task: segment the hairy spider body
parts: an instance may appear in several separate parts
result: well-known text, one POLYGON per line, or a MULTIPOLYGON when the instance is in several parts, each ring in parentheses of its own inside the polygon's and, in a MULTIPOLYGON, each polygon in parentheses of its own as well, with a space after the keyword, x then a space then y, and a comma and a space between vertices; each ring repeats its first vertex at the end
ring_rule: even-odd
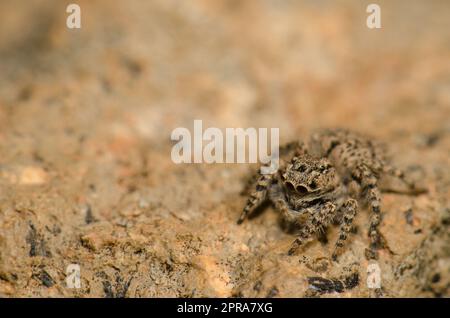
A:
POLYGON ((260 174, 256 179, 253 190, 237 223, 242 223, 252 212, 268 199, 281 214, 284 220, 299 227, 298 234, 289 251, 291 255, 314 235, 324 235, 325 230, 331 223, 340 224, 340 233, 333 252, 332 258, 336 260, 351 229, 353 220, 358 211, 358 201, 362 201, 370 206, 371 214, 368 234, 370 238, 370 249, 366 249, 366 258, 377 258, 376 250, 384 245, 384 241, 378 229, 381 222, 380 193, 378 186, 378 180, 384 174, 389 174, 400 179, 412 189, 414 185, 408 182, 400 170, 395 169, 386 162, 380 147, 368 139, 345 130, 322 130, 312 135, 308 144, 308 148, 302 143, 290 143, 280 149, 280 167, 276 173, 269 175, 260 174))

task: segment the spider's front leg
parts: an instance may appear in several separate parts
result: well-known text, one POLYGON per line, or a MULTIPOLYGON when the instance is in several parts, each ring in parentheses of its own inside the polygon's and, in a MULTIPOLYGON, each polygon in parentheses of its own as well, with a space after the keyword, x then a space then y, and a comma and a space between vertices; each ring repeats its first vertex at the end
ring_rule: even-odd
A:
POLYGON ((336 207, 332 202, 328 202, 323 205, 313 210, 310 207, 311 218, 300 230, 298 236, 294 242, 293 242, 288 254, 291 255, 311 237, 315 233, 322 228, 326 228, 335 215, 336 207))
POLYGON ((272 183, 275 176, 274 174, 261 174, 258 179, 256 183, 255 187, 253 191, 250 195, 244 208, 236 224, 241 224, 248 216, 250 214, 263 203, 267 200, 268 196, 268 191, 272 183))
POLYGON ((334 251, 331 258, 335 261, 337 260, 337 257, 341 250, 348 235, 351 230, 353 220, 358 210, 358 206, 356 200, 352 199, 348 199, 343 205, 342 208, 344 213, 340 229, 340 234, 338 239, 336 242, 334 251))

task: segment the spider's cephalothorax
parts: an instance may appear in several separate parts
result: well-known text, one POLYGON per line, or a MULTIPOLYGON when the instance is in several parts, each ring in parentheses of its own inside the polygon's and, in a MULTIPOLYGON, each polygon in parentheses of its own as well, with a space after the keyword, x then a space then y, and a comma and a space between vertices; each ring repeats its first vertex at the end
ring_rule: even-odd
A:
POLYGON ((281 183, 285 193, 288 193, 287 198, 289 204, 296 210, 309 207, 319 203, 322 203, 326 200, 332 198, 339 186, 339 180, 334 168, 327 159, 322 159, 318 160, 306 155, 299 157, 294 157, 291 162, 287 164, 286 168, 280 171, 281 183))
POLYGON ((373 258, 377 257, 376 249, 380 247, 382 240, 378 227, 381 221, 380 198, 377 181, 384 174, 392 175, 400 179, 411 188, 414 186, 405 180, 403 173, 387 164, 380 147, 376 146, 372 141, 353 133, 343 130, 324 130, 312 135, 309 145, 309 151, 303 143, 290 143, 280 149, 280 169, 275 173, 270 175, 260 174, 253 183, 254 188, 237 223, 242 223, 246 217, 268 199, 281 214, 284 220, 299 226, 298 236, 292 245, 289 254, 294 253, 297 248, 302 245, 313 235, 323 235, 326 227, 332 223, 340 223, 340 234, 333 253, 333 260, 336 258, 350 231, 353 219, 357 212, 357 200, 361 199, 370 206, 372 212, 369 230, 369 236, 371 240, 371 249, 366 250, 366 257, 373 258), (350 186, 356 182, 360 191, 349 191, 350 186))

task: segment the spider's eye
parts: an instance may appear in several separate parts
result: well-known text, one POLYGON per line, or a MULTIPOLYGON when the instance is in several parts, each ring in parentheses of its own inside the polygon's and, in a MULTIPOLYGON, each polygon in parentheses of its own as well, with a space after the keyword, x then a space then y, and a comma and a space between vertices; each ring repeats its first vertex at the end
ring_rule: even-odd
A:
POLYGON ((317 188, 317 184, 314 180, 310 182, 309 187, 314 190, 315 189, 317 188))
POLYGON ((300 194, 305 194, 309 191, 308 190, 305 186, 302 186, 300 185, 296 187, 296 192, 300 194))
POLYGON ((302 164, 298 167, 298 171, 301 172, 305 172, 306 170, 306 165, 302 164))
POLYGON ((291 191, 294 191, 295 189, 292 183, 290 182, 286 182, 285 184, 287 189, 291 191))

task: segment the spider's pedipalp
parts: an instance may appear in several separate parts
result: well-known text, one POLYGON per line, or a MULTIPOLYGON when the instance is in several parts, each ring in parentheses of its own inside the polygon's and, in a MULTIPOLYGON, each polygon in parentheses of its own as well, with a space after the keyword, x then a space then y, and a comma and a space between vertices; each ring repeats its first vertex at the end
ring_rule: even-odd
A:
POLYGON ((269 199, 273 204, 276 210, 280 212, 284 220, 290 223, 295 223, 298 216, 299 212, 292 209, 289 204, 282 190, 282 187, 278 185, 275 185, 270 188, 269 193, 269 199))

